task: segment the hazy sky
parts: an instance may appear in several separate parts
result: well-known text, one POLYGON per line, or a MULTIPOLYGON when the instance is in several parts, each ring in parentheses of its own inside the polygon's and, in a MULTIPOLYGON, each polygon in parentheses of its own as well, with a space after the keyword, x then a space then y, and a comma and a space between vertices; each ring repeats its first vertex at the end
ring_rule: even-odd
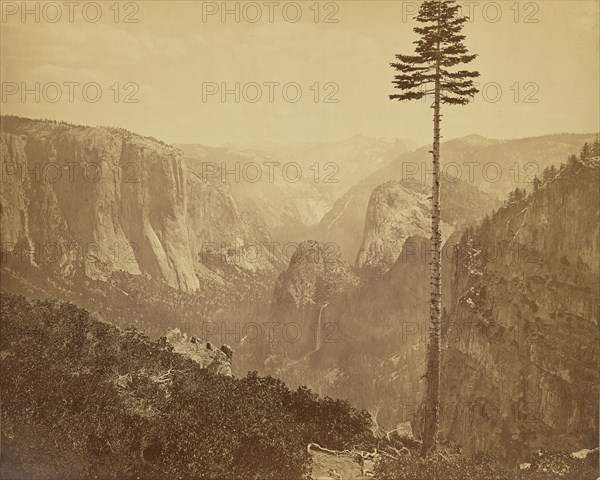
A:
MULTIPOLYGON (((393 73, 389 65, 397 52, 412 53, 414 22, 404 18, 417 3, 397 1, 285 2, 225 2, 232 12, 222 19, 221 2, 179 1, 122 2, 117 10, 112 1, 100 2, 102 19, 92 22, 99 13, 91 1, 75 5, 70 22, 68 5, 57 1, 39 7, 39 19, 31 12, 22 19, 21 2, 2 2, 1 47, 2 113, 60 119, 88 125, 116 125, 170 142, 210 144, 338 140, 355 134, 391 138, 410 138, 420 143, 430 142, 432 124, 429 103, 400 103, 388 101, 393 73), (33 93, 21 97, 23 85, 33 91, 39 82, 39 103, 33 93), (233 91, 221 101, 221 85, 233 91), (240 103, 235 102, 235 83, 239 83, 240 103), (98 95, 97 86, 102 89, 98 102, 90 102, 98 95), (128 94, 138 103, 124 103, 128 94), (256 101, 259 86, 263 97, 256 101), (84 84, 88 101, 82 97, 84 84), (75 95, 70 103, 69 90, 75 95)), ((480 93, 468 107, 447 107, 444 113, 443 133, 446 139, 475 133, 494 138, 514 138, 560 132, 591 132, 599 130, 599 1, 510 1, 469 3, 472 19, 465 29, 469 49, 480 57, 470 65, 479 70, 488 101, 480 93)))

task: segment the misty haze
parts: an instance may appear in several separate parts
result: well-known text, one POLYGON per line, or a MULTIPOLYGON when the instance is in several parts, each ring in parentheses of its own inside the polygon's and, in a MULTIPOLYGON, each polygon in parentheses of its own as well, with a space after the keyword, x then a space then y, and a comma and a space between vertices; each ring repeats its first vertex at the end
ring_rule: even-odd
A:
POLYGON ((0 257, 0 477, 4 479, 445 480, 599 480, 600 313, 600 6, 595 0, 464 2, 452 0, 386 1, 158 1, 62 2, 1 0, 0 257))

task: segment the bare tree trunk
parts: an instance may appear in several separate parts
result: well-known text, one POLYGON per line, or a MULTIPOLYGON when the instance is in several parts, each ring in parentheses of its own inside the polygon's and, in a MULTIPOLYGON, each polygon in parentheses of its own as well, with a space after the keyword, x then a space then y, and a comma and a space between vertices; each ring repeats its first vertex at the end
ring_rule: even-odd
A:
POLYGON ((437 447, 437 437, 439 426, 440 383, 441 331, 441 255, 440 208, 440 101, 441 94, 440 75, 440 63, 438 58, 436 66, 435 98, 433 107, 434 111, 433 171, 432 202, 431 214, 432 218, 432 230, 431 243, 432 247, 430 293, 430 321, 429 340, 427 348, 426 395, 425 401, 423 441, 421 454, 424 458, 430 451, 435 451, 437 447))

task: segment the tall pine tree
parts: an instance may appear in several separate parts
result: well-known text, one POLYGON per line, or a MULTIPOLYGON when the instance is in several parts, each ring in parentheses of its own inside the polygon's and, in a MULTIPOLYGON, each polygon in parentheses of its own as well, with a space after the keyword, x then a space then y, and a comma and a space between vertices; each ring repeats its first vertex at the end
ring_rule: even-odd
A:
POLYGON ((402 93, 390 95, 391 100, 418 100, 428 96, 433 96, 433 156, 432 219, 432 234, 431 239, 432 249, 429 340, 427 350, 426 393, 424 413, 422 456, 426 456, 429 452, 436 449, 439 424, 441 341, 441 245, 442 241, 440 227, 440 140, 441 104, 466 105, 478 91, 474 84, 473 79, 479 76, 479 72, 456 69, 461 65, 472 61, 477 55, 469 55, 467 49, 463 43, 465 36, 460 33, 468 18, 460 16, 459 7, 454 0, 424 0, 420 7, 416 21, 424 25, 413 29, 420 37, 416 42, 415 55, 395 55, 398 61, 390 65, 397 71, 393 83, 402 93))

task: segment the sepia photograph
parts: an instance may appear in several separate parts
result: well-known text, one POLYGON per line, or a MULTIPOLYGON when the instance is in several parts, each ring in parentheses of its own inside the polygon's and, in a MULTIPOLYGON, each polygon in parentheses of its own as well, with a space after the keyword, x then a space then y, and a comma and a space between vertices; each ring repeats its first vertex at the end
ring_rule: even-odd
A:
POLYGON ((0 1, 0 480, 600 480, 600 3, 596 0, 218 0, 0 1))

